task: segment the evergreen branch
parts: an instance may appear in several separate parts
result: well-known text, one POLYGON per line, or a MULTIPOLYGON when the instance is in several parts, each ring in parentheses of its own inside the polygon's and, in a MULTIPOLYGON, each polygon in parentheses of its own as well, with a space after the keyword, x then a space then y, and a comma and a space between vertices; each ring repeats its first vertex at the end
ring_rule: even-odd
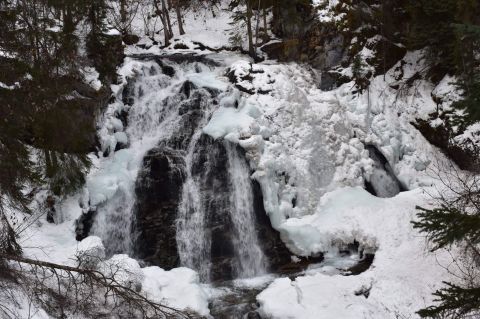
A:
POLYGON ((431 210, 420 207, 416 208, 422 212, 417 214, 419 221, 412 221, 413 227, 427 234, 428 240, 434 244, 433 251, 443 248, 457 242, 468 240, 471 244, 476 244, 480 242, 480 216, 476 215, 470 215, 462 212, 455 208, 451 208, 444 206, 437 208, 431 210))
POLYGON ((438 298, 434 300, 441 303, 439 305, 427 307, 417 312, 422 318, 430 317, 431 318, 438 318, 439 316, 443 316, 454 319, 463 318, 470 315, 474 312, 477 314, 480 307, 480 287, 464 288, 444 281, 446 287, 436 291, 433 295, 438 298))

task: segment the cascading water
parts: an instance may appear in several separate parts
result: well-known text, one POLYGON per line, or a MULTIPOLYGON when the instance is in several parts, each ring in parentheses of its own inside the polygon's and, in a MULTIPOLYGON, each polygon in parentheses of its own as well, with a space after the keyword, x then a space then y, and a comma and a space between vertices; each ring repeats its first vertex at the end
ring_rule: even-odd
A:
POLYGON ((249 168, 245 160, 241 158, 236 146, 226 142, 226 147, 228 159, 229 175, 232 188, 230 198, 230 215, 234 229, 235 235, 233 242, 238 259, 238 262, 235 268, 238 277, 253 277, 264 273, 266 268, 266 259, 258 241, 255 226, 255 219, 253 203, 254 202, 252 186, 249 176, 250 175, 249 168))
MULTIPOLYGON (((252 277, 266 272, 267 260, 258 239, 258 227, 265 229, 266 225, 256 225, 259 217, 255 210, 261 200, 254 196, 248 163, 239 147, 226 141, 215 141, 202 132, 217 104, 227 85, 217 78, 223 73, 223 68, 207 58, 201 56, 197 62, 193 56, 176 56, 172 59, 155 56, 145 56, 128 61, 133 67, 127 74, 127 81, 122 93, 117 98, 110 113, 113 122, 117 123, 121 120, 119 114, 128 112, 128 117, 122 119, 128 139, 128 147, 120 149, 116 143, 104 138, 104 151, 111 155, 101 159, 97 175, 89 187, 90 192, 116 187, 112 193, 97 201, 90 199, 90 208, 94 213, 94 221, 89 233, 101 237, 109 254, 128 253, 146 261, 168 269, 179 266, 186 266, 198 271, 203 281, 210 281, 252 277), (99 180, 104 181, 99 185, 94 184, 99 180)), ((118 135, 116 123, 109 132, 112 137, 118 135)), ((272 250, 279 240, 276 236, 268 245, 272 250)), ((258 214, 265 215, 263 210, 258 214)))
MULTIPOLYGON (((194 162, 194 152, 202 133, 201 129, 196 131, 187 149, 185 160, 185 164, 186 178, 182 188, 182 192, 181 201, 178 209, 176 238, 177 242, 180 260, 182 265, 197 270, 202 278, 210 278, 210 254, 211 238, 207 231, 207 218, 198 178, 194 177, 192 173, 194 162)), ((205 118, 209 118, 204 116, 201 124, 206 124, 205 118)))

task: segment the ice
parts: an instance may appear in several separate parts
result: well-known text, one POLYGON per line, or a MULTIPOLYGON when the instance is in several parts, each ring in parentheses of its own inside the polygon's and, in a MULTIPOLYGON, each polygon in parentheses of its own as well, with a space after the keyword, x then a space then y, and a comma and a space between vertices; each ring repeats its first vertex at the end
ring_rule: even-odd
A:
POLYGON ((214 89, 221 91, 225 91, 227 89, 228 85, 226 82, 225 78, 219 77, 217 75, 210 73, 205 74, 201 74, 193 73, 194 74, 189 74, 187 75, 187 79, 197 86, 202 87, 214 89))
POLYGON ((278 318, 327 319, 336 318, 370 318, 374 319, 395 318, 399 314, 412 316, 416 310, 421 309, 432 300, 430 293, 441 284, 440 277, 444 280, 449 277, 439 264, 447 265, 451 260, 447 253, 426 254, 424 239, 413 229, 410 223, 415 213, 415 205, 422 201, 429 201, 419 190, 402 193, 395 198, 383 199, 374 197, 360 188, 344 188, 324 195, 315 215, 287 220, 284 225, 299 253, 331 250, 353 240, 359 241, 361 249, 375 253, 375 259, 370 269, 358 276, 342 276, 336 270, 338 264, 307 271, 306 275, 298 277, 294 280, 286 278, 277 279, 256 298, 261 305, 260 310, 265 317, 278 318))
POLYGON ((128 138, 126 134, 127 133, 121 132, 116 132, 114 135, 117 143, 119 144, 126 145, 128 144, 128 138))
POLYGON ((96 172, 88 176, 87 181, 87 187, 90 198, 89 204, 94 207, 112 198, 120 188, 128 186, 132 182, 132 177, 129 173, 129 164, 132 159, 132 154, 126 150, 120 150, 114 154, 110 165, 106 166, 105 169, 96 172))

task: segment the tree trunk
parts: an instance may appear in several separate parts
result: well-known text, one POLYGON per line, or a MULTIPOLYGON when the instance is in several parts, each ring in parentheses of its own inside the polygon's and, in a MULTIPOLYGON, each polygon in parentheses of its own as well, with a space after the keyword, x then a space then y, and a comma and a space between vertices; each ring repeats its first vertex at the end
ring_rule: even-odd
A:
POLYGON ((121 26, 122 30, 119 30, 124 36, 126 33, 127 13, 126 10, 126 5, 125 1, 127 0, 120 0, 120 12, 121 26))
POLYGON ((163 7, 164 2, 162 0, 162 8, 160 8, 158 1, 160 0, 154 0, 155 12, 159 17, 162 23, 164 30, 164 46, 168 46, 170 43, 170 35, 166 19, 165 19, 163 7))
POLYGON ((253 40, 252 24, 251 26, 252 10, 251 5, 248 0, 246 3, 247 7, 247 13, 246 17, 247 21, 248 44, 248 49, 249 55, 253 58, 257 57, 254 49, 253 40))
POLYGON ((173 36, 173 31, 171 23, 167 6, 165 2, 165 0, 162 0, 162 7, 164 15, 164 18, 168 28, 169 39, 171 39, 173 36))
POLYGON ((266 8, 263 8, 263 15, 264 33, 264 41, 267 42, 269 40, 268 31, 267 15, 267 11, 266 8))
POLYGON ((254 48, 255 52, 257 52, 258 44, 259 33, 260 17, 260 10, 261 0, 258 0, 258 5, 255 17, 256 22, 255 33, 255 43, 254 48))
POLYGON ((175 6, 177 18, 177 21, 179 30, 179 34, 181 35, 185 34, 185 32, 183 28, 182 18, 181 15, 180 0, 175 0, 175 6))
POLYGON ((21 253, 21 248, 16 241, 15 233, 3 212, 2 212, 0 206, 0 254, 17 255, 21 253))

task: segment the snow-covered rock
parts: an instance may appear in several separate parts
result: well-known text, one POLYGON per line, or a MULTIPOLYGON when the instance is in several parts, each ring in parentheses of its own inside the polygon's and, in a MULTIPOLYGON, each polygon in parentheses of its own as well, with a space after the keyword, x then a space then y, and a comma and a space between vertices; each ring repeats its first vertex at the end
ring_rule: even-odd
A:
POLYGON ((111 256, 111 258, 100 263, 96 268, 101 272, 108 278, 113 278, 120 284, 135 290, 137 291, 141 291, 143 281, 145 276, 137 260, 131 258, 127 255, 123 254, 119 254, 111 256))
POLYGON ((99 262, 105 259, 105 248, 100 238, 96 236, 89 236, 78 243, 76 255, 80 267, 88 268, 92 268, 96 267, 99 262))

